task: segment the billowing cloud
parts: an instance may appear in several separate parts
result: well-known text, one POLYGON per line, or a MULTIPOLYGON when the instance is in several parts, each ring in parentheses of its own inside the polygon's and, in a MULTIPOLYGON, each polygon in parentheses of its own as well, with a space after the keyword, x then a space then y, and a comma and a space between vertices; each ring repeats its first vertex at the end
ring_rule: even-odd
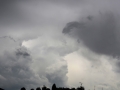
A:
POLYGON ((67 81, 68 79, 66 75, 67 75, 68 71, 67 67, 67 63, 63 58, 66 54, 75 51, 73 50, 77 50, 77 49, 76 45, 75 47, 76 41, 73 40, 68 38, 69 37, 64 37, 60 40, 57 40, 60 38, 56 38, 52 37, 52 38, 46 36, 42 36, 36 39, 25 41, 21 44, 22 43, 18 40, 15 40, 15 39, 9 36, 2 36, 4 37, 0 37, 0 50, 1 48, 0 55, 0 72, 1 72, 0 76, 0 80, 2 84, 0 86, 1 87, 7 90, 12 89, 19 89, 24 86, 25 87, 28 89, 33 88, 35 88, 39 86, 46 85, 50 87, 53 83, 56 83, 58 87, 59 86, 67 86, 67 81), (8 84, 8 81, 12 83, 8 84), (71 42, 71 44, 68 43, 71 42), (44 42, 43 40, 44 38, 44 42))
POLYGON ((9 36, 4 36, 0 38, 0 44, 1 48, 0 55, 0 73, 1 71, 0 78, 0 83, 2 83, 0 86, 1 87, 7 90, 12 89, 14 90, 19 89, 24 86, 25 87, 28 89, 33 88, 35 88, 39 86, 46 85, 50 87, 53 83, 56 83, 58 87, 59 86, 67 86, 67 81, 68 79, 66 75, 67 75, 68 71, 67 67, 67 63, 63 58, 66 54, 75 51, 73 50, 77 50, 77 48, 75 45, 76 42, 71 39, 67 38, 69 37, 63 37, 64 39, 65 40, 60 39, 62 40, 58 41, 59 38, 54 39, 49 37, 42 36, 36 39, 25 41, 21 44, 19 43, 21 43, 18 39, 18 41, 13 38, 9 36), (11 83, 9 84, 8 85, 8 80, 11 83), (39 40, 42 43, 38 43, 39 40), (68 43, 71 42, 71 44, 68 43), (55 43, 57 44, 52 44, 55 43), (44 38, 44 42, 43 40, 44 38))
POLYGON ((31 55, 34 59, 32 64, 31 67, 32 67, 34 72, 38 73, 40 77, 45 76, 47 78, 49 83, 51 84, 56 83, 56 85, 61 87, 62 86, 67 86, 67 81, 68 79, 66 75, 67 75, 68 71, 67 66, 67 62, 62 58, 69 53, 70 53, 78 49, 78 47, 76 47, 77 42, 72 39, 69 38, 64 36, 60 39, 58 38, 59 36, 56 38, 53 36, 54 37, 50 37, 43 35, 41 36, 36 39, 25 41, 24 41, 22 45, 26 47, 31 51, 31 55), (71 42, 71 44, 68 43, 71 42))
POLYGON ((24 86, 28 88, 32 87, 33 86, 38 86, 44 84, 42 83, 47 83, 47 82, 44 78, 43 81, 40 77, 36 76, 35 72, 29 67, 31 67, 32 59, 30 52, 24 47, 19 45, 18 41, 14 42, 14 40, 6 36, 6 38, 0 38, 0 44, 1 48, 0 55, 0 83, 1 83, 0 87, 3 88, 7 90, 11 89, 16 90, 17 88, 17 90, 24 86))

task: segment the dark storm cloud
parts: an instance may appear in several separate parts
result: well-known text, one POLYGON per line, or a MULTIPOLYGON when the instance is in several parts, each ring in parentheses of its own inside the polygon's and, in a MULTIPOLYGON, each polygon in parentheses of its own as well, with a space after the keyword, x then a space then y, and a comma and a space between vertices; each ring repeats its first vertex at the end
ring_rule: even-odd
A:
POLYGON ((22 49, 17 49, 16 55, 19 56, 23 56, 26 57, 31 55, 27 52, 25 51, 20 50, 22 49))
POLYGON ((11 53, 7 52, 4 53, 4 55, 0 55, 0 63, 1 61, 0 66, 0 75, 4 77, 3 79, 0 79, 0 83, 1 83, 0 87, 4 87, 2 88, 9 90, 9 89, 13 89, 14 90, 19 89, 23 86, 27 86, 27 82, 28 83, 34 84, 35 83, 30 81, 30 79, 29 81, 30 77, 34 77, 34 75, 30 69, 29 70, 29 65, 31 61, 31 58, 29 57, 26 58, 26 56, 25 58, 23 54, 23 57, 19 57, 15 54, 16 53, 11 51, 11 53), (9 85, 8 83, 9 81, 9 85))
POLYGON ((89 15, 87 18, 87 19, 92 20, 93 18, 93 17, 89 15))
POLYGON ((76 20, 76 22, 72 22, 68 23, 64 29, 63 28, 63 33, 66 33, 75 37, 83 41, 84 44, 91 50, 99 54, 103 54, 115 56, 120 56, 120 42, 118 38, 120 34, 119 31, 119 29, 117 25, 118 25, 117 18, 114 13, 108 11, 108 12, 99 13, 98 11, 98 15, 90 16, 91 15, 87 15, 89 16, 83 19, 85 20, 77 22, 76 20))

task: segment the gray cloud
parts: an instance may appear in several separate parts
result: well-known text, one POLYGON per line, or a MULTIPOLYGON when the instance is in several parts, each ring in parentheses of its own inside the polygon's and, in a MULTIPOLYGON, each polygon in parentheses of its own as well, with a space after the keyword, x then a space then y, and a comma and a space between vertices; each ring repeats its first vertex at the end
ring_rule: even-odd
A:
POLYGON ((63 33, 67 33, 83 41, 84 44, 90 49, 95 52, 99 54, 103 54, 115 56, 119 56, 120 54, 120 42, 118 38, 119 32, 119 28, 117 27, 118 21, 117 23, 117 18, 114 14, 114 13, 107 11, 109 12, 104 12, 100 14, 100 13, 97 15, 90 17, 91 16, 86 17, 85 20, 77 22, 76 20, 76 22, 72 22, 68 23, 64 29, 63 28, 63 33), (86 20, 87 17, 88 20, 86 20))
MULTIPOLYGON (((120 2, 117 0, 114 2, 110 0, 108 1, 98 1, 90 0, 90 3, 89 1, 87 2, 86 0, 85 8, 83 5, 82 10, 82 11, 80 15, 80 18, 75 21, 72 21, 66 24, 66 25, 63 29, 62 33, 66 34, 78 41, 78 43, 83 43, 83 45, 96 54, 100 55, 101 58, 101 55, 110 56, 111 59, 108 59, 108 62, 110 62, 112 66, 114 72, 118 74, 120 73, 120 66, 119 62, 120 52, 120 39, 119 41, 120 35, 120 25, 119 27, 120 21, 120 13, 118 10, 119 7, 117 3, 120 2), (118 60, 115 60, 116 59, 118 60)), ((93 57, 97 56, 95 55, 88 57, 90 54, 88 53, 89 55, 84 54, 84 56, 89 58, 87 59, 94 62, 98 60, 101 62, 102 61, 96 58, 94 59, 96 60, 90 58, 93 57)), ((102 64, 100 63, 94 63, 93 65, 97 66, 97 67, 102 64)), ((82 48, 81 46, 80 48, 82 48)))
POLYGON ((40 79, 40 77, 37 77, 35 73, 31 68, 32 58, 29 51, 24 47, 19 45, 16 40, 16 42, 14 42, 14 40, 8 37, 6 39, 6 37, 4 38, 0 38, 1 47, 0 48, 1 48, 0 55, 0 84, 1 82, 0 87, 5 89, 7 90, 11 89, 14 90, 18 90, 22 87, 31 88, 33 85, 33 87, 37 86, 36 87, 45 83, 47 83, 43 81, 46 79, 40 79), (3 48, 4 47, 6 48, 3 48), (42 81, 39 81, 40 80, 42 81))
MULTIPOLYGON (((43 38, 45 38, 45 36, 43 37, 41 36, 40 38, 33 40, 32 44, 38 45, 38 47, 35 46, 30 49, 29 48, 27 49, 24 44, 21 46, 18 41, 13 38, 9 36, 4 36, 0 38, 0 50, 1 48, 0 55, 0 73, 1 71, 0 78, 0 83, 2 83, 0 86, 1 87, 6 89, 7 90, 12 89, 14 90, 19 89, 24 86, 25 87, 28 89, 33 88, 44 85, 50 86, 54 83, 56 83, 58 87, 59 86, 67 86, 67 78, 66 74, 68 73, 66 61, 61 59, 62 57, 68 53, 72 52, 77 48, 74 46, 75 42, 70 39, 66 37, 68 39, 66 40, 70 40, 71 44, 69 46, 69 41, 64 40, 57 41, 59 40, 57 39, 51 39, 48 37, 43 41, 42 37, 43 38), (56 42, 58 44, 50 44, 56 42), (11 83, 9 84, 8 85, 8 80, 11 83), (37 43, 38 41, 42 43, 37 43), (30 51, 27 50, 29 49, 30 51)), ((28 40, 26 43, 28 43, 28 46, 31 45, 28 40)))
POLYGON ((40 77, 44 76, 49 80, 47 81, 51 84, 56 83, 58 87, 59 86, 67 86, 67 75, 68 71, 67 66, 67 62, 64 60, 62 58, 69 53, 74 52, 72 51, 79 49, 76 46, 75 41, 70 39, 71 38, 65 37, 63 35, 62 39, 60 36, 61 39, 59 39, 59 35, 57 38, 45 36, 40 36, 39 38, 27 41, 24 42, 23 45, 24 46, 28 48, 29 48, 32 53, 31 56, 35 59, 32 66, 33 67, 35 72, 39 74, 40 77), (71 42, 71 44, 68 43, 71 42), (38 43, 39 42, 41 43, 38 43))
POLYGON ((17 56, 23 56, 26 57, 31 55, 29 53, 25 51, 21 51, 21 49, 18 49, 16 53, 17 56))
POLYGON ((11 53, 13 52, 9 53, 7 52, 3 55, 5 56, 1 55, 0 62, 1 62, 0 67, 1 69, 0 70, 1 74, 0 75, 4 77, 4 79, 0 80, 1 84, 2 83, 0 87, 2 87, 8 90, 11 89, 15 89, 13 90, 20 89, 20 87, 25 86, 26 86, 27 82, 28 83, 34 84, 31 82, 29 81, 31 80, 29 80, 31 76, 34 76, 31 70, 30 71, 28 64, 29 66, 29 62, 30 59, 31 58, 26 58, 22 57, 24 56, 18 57, 13 53, 15 52, 11 53), (21 61, 19 60, 22 59, 21 61), (26 60, 28 59, 29 59, 29 60, 26 60), (9 81, 9 85, 8 83, 9 81))

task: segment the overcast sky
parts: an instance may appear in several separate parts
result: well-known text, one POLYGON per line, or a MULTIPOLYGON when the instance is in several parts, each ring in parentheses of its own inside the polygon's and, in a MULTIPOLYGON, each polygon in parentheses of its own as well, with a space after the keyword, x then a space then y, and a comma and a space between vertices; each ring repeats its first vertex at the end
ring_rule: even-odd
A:
POLYGON ((34 88, 45 85, 51 88, 52 84, 56 82, 56 86, 61 87, 74 87, 76 88, 80 86, 81 81, 86 90, 93 90, 95 85, 96 90, 102 90, 102 88, 105 90, 120 90, 120 58, 119 60, 120 52, 120 14, 119 7, 120 1, 118 0, 56 0, 0 0, 0 88, 4 88, 6 90, 20 90, 20 88, 24 86, 29 90, 30 88, 34 88))

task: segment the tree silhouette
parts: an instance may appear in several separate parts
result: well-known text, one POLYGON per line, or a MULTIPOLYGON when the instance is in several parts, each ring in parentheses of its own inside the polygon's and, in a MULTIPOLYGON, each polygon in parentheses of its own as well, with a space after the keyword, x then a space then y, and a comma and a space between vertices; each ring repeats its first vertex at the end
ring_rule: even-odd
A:
POLYGON ((0 88, 0 90, 5 90, 1 88, 0 88))
POLYGON ((36 90, 41 90, 41 88, 39 87, 37 87, 36 90))
POLYGON ((25 87, 22 87, 21 90, 26 90, 25 87))
POLYGON ((33 88, 30 90, 35 90, 33 88))
MULTIPOLYGON (((56 87, 56 84, 53 84, 51 90, 85 90, 85 88, 83 87, 81 82, 80 81, 81 86, 77 88, 73 88, 61 87, 56 87)), ((50 90, 50 88, 48 88, 44 85, 42 88, 42 89, 39 87, 36 88, 36 90, 50 90)), ((22 90, 26 90, 23 86, 21 89, 22 90)), ((5 89, 1 89, 0 87, 0 90, 4 90, 5 89)), ((35 90, 33 88, 30 90, 35 90)))
POLYGON ((48 88, 44 85, 42 88, 42 90, 51 90, 48 88))
POLYGON ((46 90, 46 87, 45 84, 42 88, 42 90, 46 90))
POLYGON ((56 84, 53 84, 52 89, 52 90, 56 90, 56 84))

